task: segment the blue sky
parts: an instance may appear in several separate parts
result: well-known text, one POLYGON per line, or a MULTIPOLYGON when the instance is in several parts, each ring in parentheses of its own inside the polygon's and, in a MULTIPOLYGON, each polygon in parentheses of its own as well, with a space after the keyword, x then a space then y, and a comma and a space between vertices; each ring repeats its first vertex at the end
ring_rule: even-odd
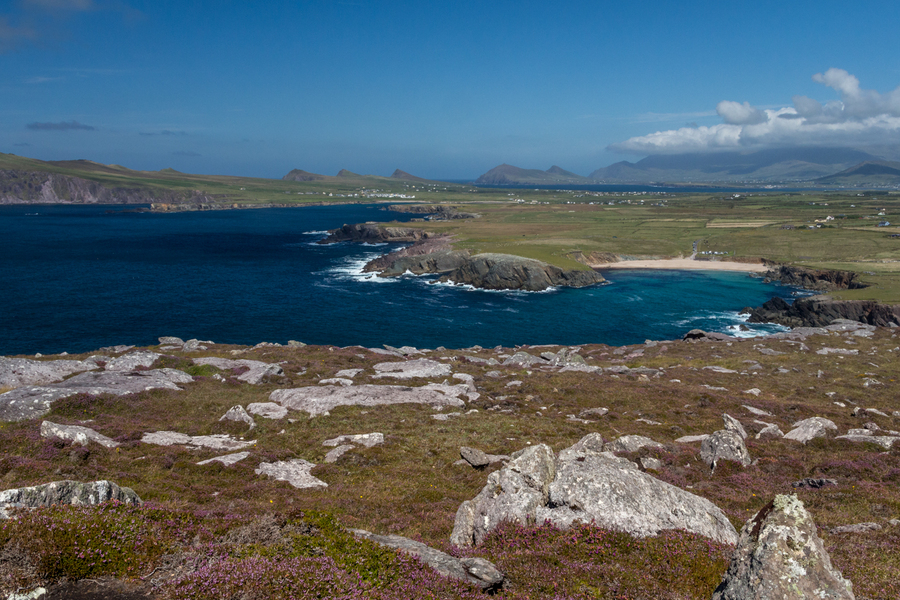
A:
POLYGON ((345 167, 355 172, 388 175, 396 168, 430 178, 473 178, 502 162, 543 170, 555 164, 584 175, 601 166, 654 153, 751 148, 801 144, 848 145, 900 157, 900 2, 877 2, 581 2, 381 2, 362 0, 319 2, 187 2, 120 0, 0 0, 0 151, 49 160, 80 158, 150 170, 171 167, 188 172, 280 177, 294 167, 330 175, 345 167))

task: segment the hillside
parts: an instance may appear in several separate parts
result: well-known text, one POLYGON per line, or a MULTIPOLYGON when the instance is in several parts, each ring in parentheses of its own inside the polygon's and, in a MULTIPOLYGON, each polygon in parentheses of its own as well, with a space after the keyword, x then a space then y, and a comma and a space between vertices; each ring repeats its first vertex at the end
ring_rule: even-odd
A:
POLYGON ((681 182, 768 182, 807 181, 830 175, 865 161, 878 160, 875 156, 856 150, 844 148, 784 148, 747 152, 692 153, 675 155, 651 155, 635 163, 624 161, 594 171, 588 176, 599 181, 622 183, 681 182))
POLYGON ((827 185, 837 185, 851 187, 879 185, 894 186, 900 185, 900 162, 876 161, 865 161, 848 169, 816 180, 816 183, 827 185))
POLYGON ((517 185, 564 184, 591 184, 591 180, 565 170, 556 165, 545 171, 537 169, 524 169, 506 164, 502 164, 481 175, 474 183, 478 184, 501 185, 517 185))

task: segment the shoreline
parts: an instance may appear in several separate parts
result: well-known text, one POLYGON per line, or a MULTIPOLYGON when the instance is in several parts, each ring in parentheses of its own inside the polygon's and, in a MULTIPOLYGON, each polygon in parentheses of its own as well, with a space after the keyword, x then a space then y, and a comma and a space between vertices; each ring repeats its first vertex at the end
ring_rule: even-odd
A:
POLYGON ((606 263, 591 265, 594 270, 621 269, 645 269, 668 270, 695 270, 763 273, 772 268, 763 264, 722 261, 701 261, 690 259, 681 258, 679 259, 662 259, 628 260, 611 263, 606 263))

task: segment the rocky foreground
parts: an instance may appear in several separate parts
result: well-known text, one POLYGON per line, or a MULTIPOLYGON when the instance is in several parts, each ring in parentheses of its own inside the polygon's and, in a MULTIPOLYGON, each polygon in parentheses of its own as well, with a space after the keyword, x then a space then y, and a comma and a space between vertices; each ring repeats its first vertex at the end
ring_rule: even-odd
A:
POLYGON ((0 593, 15 598, 99 597, 114 598, 292 597, 476 598, 487 592, 506 598, 897 598, 900 561, 900 408, 895 387, 900 343, 895 329, 841 321, 751 340, 693 330, 680 339, 615 348, 603 345, 449 349, 378 348, 261 344, 249 348, 167 337, 151 348, 117 346, 78 356, 0 357, 0 478, 0 593))

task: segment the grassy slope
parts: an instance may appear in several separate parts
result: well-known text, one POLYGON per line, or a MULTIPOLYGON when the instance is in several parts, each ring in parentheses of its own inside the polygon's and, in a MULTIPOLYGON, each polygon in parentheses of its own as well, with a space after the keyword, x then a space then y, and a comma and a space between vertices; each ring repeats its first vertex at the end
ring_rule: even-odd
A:
MULTIPOLYGON (((747 440, 751 456, 759 462, 745 469, 724 463, 713 474, 698 460, 698 444, 674 444, 677 437, 722 429, 722 412, 738 417, 752 433, 761 429, 742 405, 749 404, 773 413, 765 421, 777 423, 786 432, 796 420, 819 415, 833 420, 842 432, 874 419, 883 429, 898 429, 898 418, 851 417, 852 404, 897 411, 898 339, 888 331, 880 331, 874 340, 821 336, 809 339, 805 350, 793 342, 767 341, 764 345, 785 354, 771 357, 757 352, 758 341, 707 344, 668 341, 652 347, 632 346, 623 353, 602 345, 585 346, 581 351, 590 364, 662 367, 666 373, 658 378, 533 371, 452 361, 453 371, 472 374, 483 396, 465 407, 479 412, 441 422, 431 418, 432 410, 426 406, 344 407, 311 419, 293 412, 294 422, 257 418, 257 429, 217 421, 231 405, 266 401, 272 389, 312 385, 344 368, 365 368, 356 383, 371 382, 372 365, 387 358, 355 347, 259 348, 243 357, 283 362, 287 378, 258 386, 201 378, 181 392, 155 391, 118 398, 79 397, 58 402, 46 419, 74 425, 91 419, 89 426, 124 443, 117 451, 91 444, 85 449, 39 437, 41 419, 0 425, 0 478, 4 489, 66 478, 89 480, 108 478, 134 488, 143 498, 174 510, 202 511, 206 515, 239 515, 237 525, 265 512, 326 511, 346 526, 413 537, 445 549, 457 507, 483 487, 487 473, 456 465, 462 444, 505 455, 530 444, 546 443, 558 451, 595 430, 609 440, 624 434, 646 435, 667 445, 665 450, 638 453, 630 458, 651 454, 663 462, 659 478, 704 496, 722 508, 738 528, 777 493, 792 493, 791 483, 806 476, 835 478, 839 486, 797 492, 812 512, 837 567, 853 580, 858 597, 891 598, 900 593, 895 576, 900 557, 896 534, 886 521, 900 517, 900 446, 888 453, 874 446, 821 438, 804 446, 786 441, 747 440), (354 449, 333 465, 320 465, 312 473, 330 484, 327 489, 301 490, 253 474, 258 462, 301 458, 320 464, 328 450, 321 442, 345 433, 384 433, 385 446, 354 449), (248 459, 231 467, 194 464, 223 452, 145 445, 138 441, 144 431, 173 430, 193 434, 229 433, 259 440, 248 459), (884 531, 857 535, 829 535, 831 527, 872 520, 888 527, 884 531), (591 424, 568 420, 567 415, 602 406, 611 411, 591 424), (758 375, 721 374, 702 369, 709 364, 746 371, 748 361, 759 361, 758 375), (818 356, 814 351, 824 346, 844 346, 859 350, 858 356, 818 356), (740 391, 752 387, 763 390, 757 398, 740 391), (882 383, 864 388, 865 375, 882 383), (513 378, 524 382, 518 388, 505 386, 513 378), (644 355, 625 359, 625 355, 640 348, 644 355), (486 377, 488 370, 502 372, 500 378, 486 377)), ((511 598, 552 597, 549 581, 575 597, 708 598, 725 566, 720 561, 702 586, 694 580, 701 563, 677 567, 682 558, 643 546, 609 555, 609 573, 596 572, 597 555, 559 559, 570 537, 546 541, 543 534, 512 531, 513 543, 494 538, 479 552, 515 576, 511 598), (608 591, 621 584, 620 597, 608 591), (607 590, 593 596, 588 589, 607 590)), ((429 357, 498 356, 497 351, 454 351, 433 352, 429 357)), ((706 541, 675 536, 688 553, 703 552, 706 541)), ((186 359, 164 358, 159 366, 186 367, 186 359)), ((216 346, 214 354, 229 356, 230 346, 216 346)), ((435 597, 457 598, 447 590, 435 597)))

